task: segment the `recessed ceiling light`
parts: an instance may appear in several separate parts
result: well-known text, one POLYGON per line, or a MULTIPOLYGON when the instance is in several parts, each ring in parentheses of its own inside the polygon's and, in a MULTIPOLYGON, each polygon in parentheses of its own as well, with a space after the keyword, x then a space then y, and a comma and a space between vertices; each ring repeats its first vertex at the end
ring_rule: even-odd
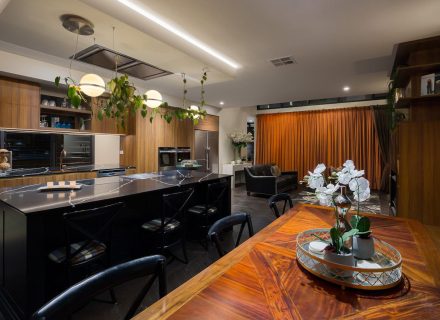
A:
POLYGON ((197 39, 181 30, 178 29, 171 25, 152 13, 128 0, 118 0, 119 2, 153 22, 159 25, 170 32, 176 35, 207 53, 214 57, 233 68, 237 70, 241 66, 206 45, 197 39))
POLYGON ((349 92, 350 88, 349 86, 344 86, 343 89, 343 91, 347 92, 348 90, 349 92))
POLYGON ((224 102, 222 101, 220 101, 220 105, 224 105, 224 102))

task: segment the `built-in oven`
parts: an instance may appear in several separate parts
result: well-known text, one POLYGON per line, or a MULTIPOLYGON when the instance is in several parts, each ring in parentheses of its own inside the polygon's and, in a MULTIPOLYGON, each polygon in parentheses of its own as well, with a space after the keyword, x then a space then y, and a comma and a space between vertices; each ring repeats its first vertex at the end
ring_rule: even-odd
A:
POLYGON ((158 161, 159 169, 160 171, 167 170, 172 170, 176 168, 176 163, 177 158, 176 149, 173 147, 159 147, 158 150, 158 161))
POLYGON ((179 147, 176 149, 177 159, 177 163, 179 163, 183 161, 184 160, 190 160, 191 158, 191 149, 188 147, 179 147))
POLYGON ((176 165, 183 160, 191 160, 191 149, 188 147, 158 147, 158 157, 159 171, 172 170, 176 169, 176 165))

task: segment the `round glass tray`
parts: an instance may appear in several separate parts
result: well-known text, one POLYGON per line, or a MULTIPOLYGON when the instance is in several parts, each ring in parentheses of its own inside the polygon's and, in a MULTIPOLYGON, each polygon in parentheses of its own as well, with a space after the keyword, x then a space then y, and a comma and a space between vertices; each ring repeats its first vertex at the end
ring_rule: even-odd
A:
POLYGON ((375 254, 370 260, 363 260, 355 259, 356 266, 353 267, 339 264, 325 260, 323 254, 316 253, 309 250, 309 244, 317 239, 314 234, 326 240, 330 238, 329 229, 311 229, 298 234, 297 239, 296 252, 297 260, 306 270, 323 279, 342 286, 365 290, 379 290, 393 287, 399 283, 402 276, 402 272, 401 268, 402 264, 401 256, 398 250, 387 243, 374 237, 375 254))

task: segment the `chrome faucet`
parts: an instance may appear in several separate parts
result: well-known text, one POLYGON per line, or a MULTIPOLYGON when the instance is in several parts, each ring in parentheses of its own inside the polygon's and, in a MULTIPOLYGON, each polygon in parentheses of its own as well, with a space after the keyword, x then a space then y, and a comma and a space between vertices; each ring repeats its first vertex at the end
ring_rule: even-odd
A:
POLYGON ((67 153, 65 149, 63 148, 60 154, 60 159, 59 157, 60 163, 60 171, 61 171, 65 170, 62 168, 64 168, 63 161, 67 156, 67 153))

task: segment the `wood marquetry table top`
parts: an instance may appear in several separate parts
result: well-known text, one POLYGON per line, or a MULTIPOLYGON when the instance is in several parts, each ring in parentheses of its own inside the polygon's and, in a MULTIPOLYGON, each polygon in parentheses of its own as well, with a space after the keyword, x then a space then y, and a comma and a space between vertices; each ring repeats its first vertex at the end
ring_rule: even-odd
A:
POLYGON ((339 318, 350 319, 377 319, 387 318, 410 319, 440 319, 440 253, 423 225, 416 221, 377 215, 369 215, 372 222, 373 235, 396 247, 401 253, 403 261, 403 281, 394 288, 377 292, 362 291, 348 288, 344 290, 339 286, 329 283, 310 274, 298 264, 295 257, 296 235, 304 230, 330 227, 334 222, 334 215, 331 209, 311 205, 299 204, 253 237, 151 306, 136 316, 136 320, 167 318, 172 319, 331 319, 339 318))

